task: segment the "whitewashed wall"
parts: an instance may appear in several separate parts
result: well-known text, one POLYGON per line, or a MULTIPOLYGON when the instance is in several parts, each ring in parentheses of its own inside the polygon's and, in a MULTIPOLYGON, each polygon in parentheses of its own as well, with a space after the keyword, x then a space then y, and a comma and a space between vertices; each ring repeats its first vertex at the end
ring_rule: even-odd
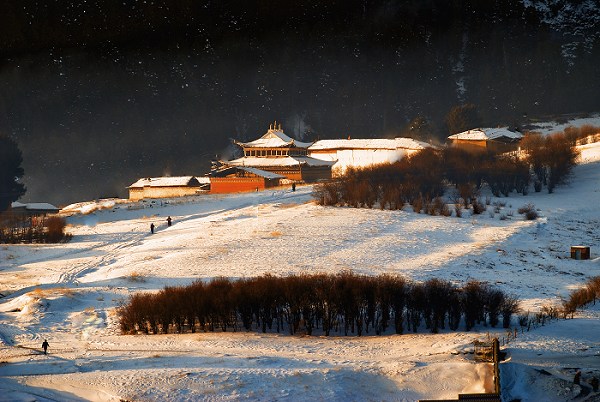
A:
POLYGON ((398 148, 400 149, 355 149, 333 150, 330 152, 312 152, 309 156, 317 159, 331 161, 338 161, 332 166, 333 177, 343 174, 348 167, 364 167, 375 164, 388 163, 393 163, 401 159, 418 151, 398 148))

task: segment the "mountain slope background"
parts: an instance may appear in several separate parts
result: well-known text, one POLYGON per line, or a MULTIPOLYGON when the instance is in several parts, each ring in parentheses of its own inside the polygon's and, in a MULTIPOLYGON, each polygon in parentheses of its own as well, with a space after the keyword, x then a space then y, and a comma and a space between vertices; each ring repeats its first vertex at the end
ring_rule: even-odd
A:
POLYGON ((218 2, 182 0, 176 2, 88 1, 79 4, 8 0, 0 17, 0 131, 17 140, 24 154, 25 182, 28 188, 24 201, 42 200, 62 204, 82 199, 126 195, 125 187, 141 176, 204 174, 212 158, 228 158, 234 151, 230 139, 247 140, 260 136, 274 119, 281 122, 286 133, 302 139, 412 136, 427 140, 442 140, 449 134, 443 119, 453 106, 469 103, 476 104, 481 125, 523 126, 539 116, 598 111, 599 71, 600 9, 594 1, 404 1, 329 1, 300 0, 290 5, 268 0, 218 2))

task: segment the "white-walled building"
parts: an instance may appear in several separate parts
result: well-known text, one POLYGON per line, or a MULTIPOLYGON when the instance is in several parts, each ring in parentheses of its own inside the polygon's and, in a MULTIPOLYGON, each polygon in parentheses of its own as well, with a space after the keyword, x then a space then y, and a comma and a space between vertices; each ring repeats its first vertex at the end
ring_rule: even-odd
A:
POLYGON ((430 144, 409 138, 396 138, 392 139, 341 139, 319 140, 312 144, 308 149, 308 155, 313 158, 335 162, 332 168, 332 174, 335 176, 343 174, 348 167, 365 167, 370 165, 386 163, 393 163, 431 146, 430 144))
POLYGON ((163 198, 178 197, 197 194, 201 187, 200 181, 195 176, 180 176, 178 177, 166 177, 144 178, 140 179, 128 187, 129 191, 129 199, 135 201, 147 198, 163 198))
POLYGON ((521 133, 509 130, 508 127, 500 127, 498 128, 477 128, 469 130, 449 136, 448 138, 453 146, 473 151, 483 151, 487 150, 497 152, 507 152, 517 150, 519 143, 523 137, 521 133))

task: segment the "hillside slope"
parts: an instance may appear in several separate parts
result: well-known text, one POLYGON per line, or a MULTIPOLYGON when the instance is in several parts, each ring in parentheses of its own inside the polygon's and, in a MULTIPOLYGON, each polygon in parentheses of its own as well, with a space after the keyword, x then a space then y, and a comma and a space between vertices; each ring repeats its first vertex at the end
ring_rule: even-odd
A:
MULTIPOLYGON (((600 241, 600 219, 596 210, 600 202, 600 146, 592 143, 582 148, 582 161, 569 184, 558 188, 554 194, 538 193, 495 199, 501 212, 459 217, 433 217, 402 211, 320 207, 311 202, 311 187, 224 196, 206 196, 190 199, 132 203, 105 202, 104 209, 68 217, 73 241, 56 245, 13 245, 0 247, 0 293, 8 295, 0 300, 0 400, 103 400, 373 400, 416 400, 422 398, 452 398, 462 392, 483 392, 491 389, 488 365, 475 364, 468 352, 474 339, 485 337, 488 331, 504 335, 501 329, 481 328, 474 332, 430 334, 424 330, 417 334, 356 337, 292 337, 274 334, 242 333, 212 333, 154 336, 120 336, 114 309, 134 291, 156 291, 166 285, 188 284, 194 280, 224 276, 236 278, 272 273, 278 275, 311 272, 335 273, 346 270, 372 275, 392 272, 420 281, 435 277, 462 283, 472 278, 489 282, 520 298, 523 309, 533 311, 544 305, 555 303, 593 275, 600 275, 600 263, 595 247, 600 241), (569 245, 592 245, 592 261, 577 261, 569 258, 569 245), (524 221, 515 210, 526 203, 534 203, 543 217, 537 221, 524 221), (50 342, 50 355, 41 355, 38 348, 44 338, 50 342), (150 222, 157 224, 157 234, 150 235, 150 222), (175 219, 172 227, 165 226, 167 215, 175 219)), ((600 375, 597 338, 600 322, 600 312, 595 308, 574 320, 560 321, 521 335, 509 347, 511 361, 503 366, 505 394, 524 400, 569 400, 578 389, 563 390, 572 378, 572 367, 582 368, 585 382, 593 375, 600 375), (534 368, 545 368, 546 376, 534 368)), ((70 211, 93 210, 101 205, 86 203, 72 206, 70 211)))

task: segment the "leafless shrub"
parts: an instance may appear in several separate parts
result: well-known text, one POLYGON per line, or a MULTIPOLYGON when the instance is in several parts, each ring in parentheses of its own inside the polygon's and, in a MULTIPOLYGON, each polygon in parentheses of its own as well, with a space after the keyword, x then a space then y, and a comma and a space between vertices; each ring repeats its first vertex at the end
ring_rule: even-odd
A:
POLYGON ((418 197, 414 199, 413 199, 411 203, 412 208, 414 212, 419 213, 422 211, 425 203, 422 197, 418 197))
POLYGON ((511 319, 512 315, 518 313, 520 310, 519 305, 519 301, 517 297, 512 295, 504 296, 504 297, 500 306, 500 313, 502 317, 502 324, 503 328, 509 328, 511 323, 511 319))
POLYGON ((517 210, 518 213, 524 215, 526 220, 534 220, 538 218, 539 216, 537 211, 534 205, 530 203, 528 203, 517 210))
POLYGON ((462 212, 464 201, 462 198, 459 197, 454 200, 454 206, 455 216, 458 218, 462 217, 462 212))
POLYGON ((472 210, 473 214, 477 215, 482 213, 486 211, 486 205, 479 200, 478 199, 474 199, 472 202, 472 210))

